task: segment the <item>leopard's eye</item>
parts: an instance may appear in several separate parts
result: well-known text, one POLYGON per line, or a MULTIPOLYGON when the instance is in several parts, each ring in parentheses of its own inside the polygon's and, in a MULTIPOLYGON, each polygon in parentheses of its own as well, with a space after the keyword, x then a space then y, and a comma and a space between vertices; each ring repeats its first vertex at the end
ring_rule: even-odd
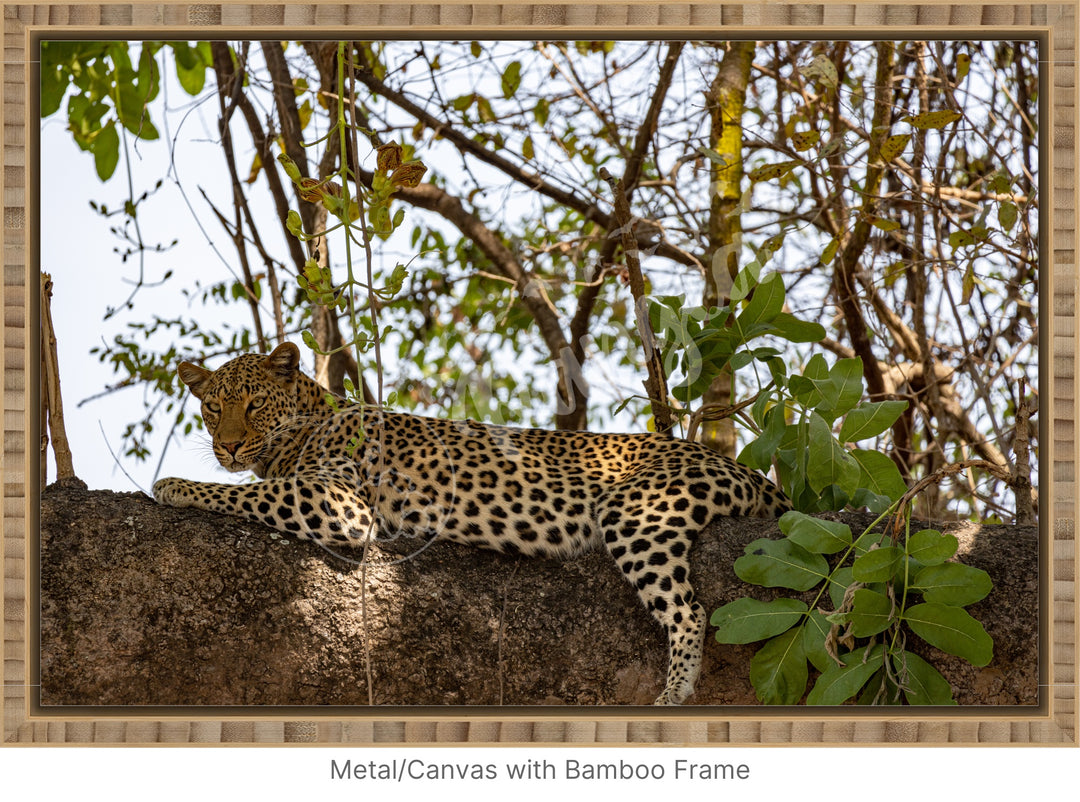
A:
POLYGON ((208 401, 204 403, 204 405, 207 411, 214 414, 220 414, 221 410, 221 405, 215 402, 208 401))
POLYGON ((248 407, 248 411, 251 412, 259 409, 265 405, 266 400, 266 396, 257 396, 252 399, 249 403, 248 407))

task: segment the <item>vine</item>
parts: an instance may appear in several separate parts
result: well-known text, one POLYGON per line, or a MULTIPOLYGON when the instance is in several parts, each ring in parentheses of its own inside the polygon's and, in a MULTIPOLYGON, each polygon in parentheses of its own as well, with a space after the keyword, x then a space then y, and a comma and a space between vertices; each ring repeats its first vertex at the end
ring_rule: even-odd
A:
MULTIPOLYGON (((427 169, 421 161, 404 161, 404 149, 396 143, 380 144, 375 149, 377 166, 369 189, 365 187, 349 164, 356 164, 358 126, 346 118, 346 107, 355 109, 353 49, 345 42, 338 42, 336 51, 337 107, 336 122, 323 140, 339 143, 338 170, 331 176, 318 180, 303 176, 295 162, 284 151, 277 157, 303 200, 320 204, 338 222, 322 232, 304 232, 299 212, 289 210, 286 223, 289 231, 302 242, 325 242, 326 235, 341 228, 344 232, 346 280, 335 285, 329 264, 321 264, 313 253, 296 279, 312 305, 332 306, 345 313, 354 333, 349 345, 354 347, 358 364, 364 351, 373 350, 377 384, 376 403, 383 404, 383 370, 377 300, 388 302, 400 291, 407 268, 397 264, 386 286, 375 288, 372 243, 374 237, 387 238, 405 221, 403 208, 391 216, 390 207, 393 193, 400 187, 417 187, 427 169), (357 291, 364 291, 369 301, 371 337, 364 334, 356 304, 357 291), (362 280, 355 271, 352 245, 363 248, 365 270, 362 280), (359 223, 360 238, 356 237, 352 223, 359 223), (356 188, 355 201, 350 192, 350 180, 356 188)), ((362 625, 367 632, 367 570, 376 521, 373 516, 360 561, 362 591, 361 602, 362 625)), ((365 638, 364 647, 369 705, 374 705, 374 679, 372 674, 369 639, 365 638)), ((352 381, 345 376, 346 403, 365 403, 352 381)), ((312 330, 302 331, 303 342, 315 352, 329 355, 330 350, 321 349, 312 330)), ((383 427, 378 427, 378 459, 375 469, 377 475, 383 474, 385 449, 382 439, 383 427)), ((362 427, 346 446, 351 453, 360 445, 365 434, 362 427)), ((325 400, 335 410, 339 408, 340 400, 328 392, 325 400)), ((377 143, 375 132, 364 130, 365 134, 377 143)), ((377 496, 370 502, 376 509, 380 503, 377 496)), ((302 143, 308 148, 317 143, 302 143)))

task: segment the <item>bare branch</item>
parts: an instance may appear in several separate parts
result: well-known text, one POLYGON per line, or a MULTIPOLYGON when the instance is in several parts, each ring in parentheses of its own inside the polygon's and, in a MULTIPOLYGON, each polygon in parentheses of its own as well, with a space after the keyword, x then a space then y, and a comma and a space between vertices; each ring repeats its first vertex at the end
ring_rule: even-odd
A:
MULTIPOLYGON (((683 48, 683 42, 673 42, 669 46, 667 55, 664 60, 655 90, 651 94, 650 105, 636 136, 634 146, 626 161, 622 182, 628 201, 637 186, 645 156, 657 129, 659 115, 670 87, 673 74, 683 48)), ((575 357, 580 362, 584 362, 584 342, 600 290, 606 265, 612 260, 617 241, 614 237, 609 237, 602 248, 592 281, 585 284, 579 297, 576 310, 570 325, 570 339, 575 357)), ((629 231, 633 235, 632 230, 620 225, 623 230, 623 239, 629 231)))
POLYGON ((672 413, 668 403, 668 390, 661 356, 649 318, 643 277, 635 241, 631 233, 633 223, 627 198, 621 181, 615 179, 602 167, 599 175, 610 184, 613 193, 616 215, 620 223, 621 242, 629 274, 629 282, 636 312, 637 327, 642 340, 648 374, 644 384, 651 405, 657 432, 669 433, 673 427, 672 413))

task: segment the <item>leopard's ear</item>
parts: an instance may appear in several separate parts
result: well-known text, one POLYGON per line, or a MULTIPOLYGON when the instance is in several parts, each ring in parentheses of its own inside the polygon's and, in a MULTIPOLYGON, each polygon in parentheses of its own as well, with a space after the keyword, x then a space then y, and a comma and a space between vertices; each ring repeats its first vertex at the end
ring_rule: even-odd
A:
POLYGON ((178 375, 181 380, 190 390, 196 398, 202 398, 206 382, 211 375, 212 371, 186 361, 179 364, 177 370, 178 375))
POLYGON ((267 371, 280 380, 288 382, 296 380, 299 366, 300 355, 298 347, 294 343, 284 342, 273 350, 266 358, 264 366, 267 371))

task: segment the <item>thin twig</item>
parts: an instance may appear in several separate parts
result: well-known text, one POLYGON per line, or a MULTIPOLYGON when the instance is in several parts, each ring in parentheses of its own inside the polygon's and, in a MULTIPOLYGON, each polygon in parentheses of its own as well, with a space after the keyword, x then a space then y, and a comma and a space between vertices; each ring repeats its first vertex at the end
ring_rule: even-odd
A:
MULTIPOLYGON (((968 459, 945 466, 922 478, 911 487, 900 500, 897 505, 897 509, 904 509, 928 486, 937 484, 946 477, 971 468, 981 468, 985 470, 996 478, 1007 483, 1012 479, 1008 469, 983 459, 968 459)), ((897 537, 903 520, 902 516, 898 516, 893 525, 893 538, 897 537)))

